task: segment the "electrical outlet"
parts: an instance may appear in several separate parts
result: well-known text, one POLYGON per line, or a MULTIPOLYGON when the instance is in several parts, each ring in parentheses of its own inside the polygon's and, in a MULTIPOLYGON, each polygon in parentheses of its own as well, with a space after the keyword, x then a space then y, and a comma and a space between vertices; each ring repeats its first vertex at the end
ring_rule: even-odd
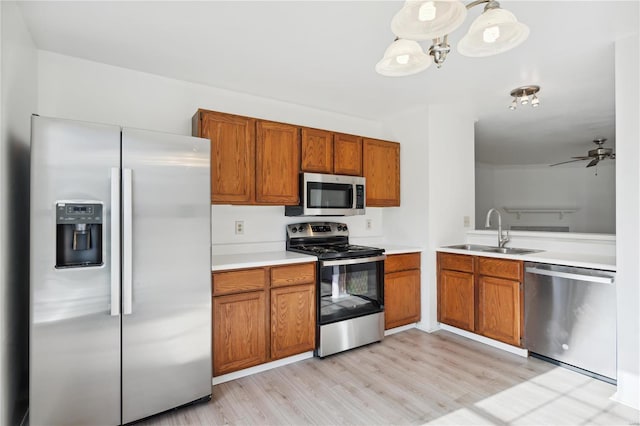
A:
POLYGON ((366 228, 367 230, 371 230, 373 225, 372 224, 372 219, 367 219, 366 222, 366 228))
POLYGON ((466 228, 470 227, 470 217, 468 216, 464 216, 463 219, 464 227, 466 228))
POLYGON ((244 234, 244 221, 240 220, 239 221, 235 221, 235 233, 236 235, 240 235, 244 234))

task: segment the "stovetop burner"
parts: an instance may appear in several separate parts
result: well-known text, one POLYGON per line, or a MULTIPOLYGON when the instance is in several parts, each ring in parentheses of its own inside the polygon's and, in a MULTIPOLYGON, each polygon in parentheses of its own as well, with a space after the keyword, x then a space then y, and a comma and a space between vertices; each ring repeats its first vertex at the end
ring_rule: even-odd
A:
POLYGON ((348 244, 348 228, 346 224, 330 222, 316 222, 314 223, 304 223, 287 225, 287 250, 307 254, 315 255, 320 259, 345 258, 351 258, 375 256, 382 254, 385 249, 356 245, 348 244))

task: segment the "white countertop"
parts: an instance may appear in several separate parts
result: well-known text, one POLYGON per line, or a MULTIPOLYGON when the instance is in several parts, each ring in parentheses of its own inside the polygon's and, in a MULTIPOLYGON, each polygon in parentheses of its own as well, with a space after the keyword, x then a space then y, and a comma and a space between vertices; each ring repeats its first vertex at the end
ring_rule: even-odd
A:
POLYGON ((257 267, 312 262, 318 261, 316 257, 299 253, 284 251, 262 252, 238 254, 212 255, 212 271, 216 271, 251 268, 257 267))
POLYGON ((411 253, 421 252, 425 250, 419 247, 415 247, 398 245, 391 245, 381 244, 380 246, 385 249, 385 255, 389 255, 411 253))
MULTIPOLYGON (((216 255, 212 255, 212 271, 217 271, 250 268, 277 265, 311 262, 318 261, 315 256, 292 252, 281 250, 283 251, 274 251, 232 254, 216 255)), ((384 248, 387 255, 422 252, 423 248, 398 245, 383 245, 378 245, 384 248)))
POLYGON ((544 251, 522 255, 512 255, 486 252, 447 248, 441 247, 436 250, 442 252, 501 258, 536 262, 597 269, 612 271, 616 271, 616 260, 614 256, 605 256, 588 254, 574 253, 554 252, 544 251))

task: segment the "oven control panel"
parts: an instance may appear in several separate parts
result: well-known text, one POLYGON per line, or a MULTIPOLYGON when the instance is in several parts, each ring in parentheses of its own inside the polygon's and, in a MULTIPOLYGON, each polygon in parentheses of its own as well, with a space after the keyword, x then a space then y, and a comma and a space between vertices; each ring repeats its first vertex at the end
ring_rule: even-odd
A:
POLYGON ((348 228, 346 224, 334 222, 314 222, 310 223, 300 223, 287 225, 287 234, 288 238, 320 237, 328 237, 341 236, 348 237, 348 228))

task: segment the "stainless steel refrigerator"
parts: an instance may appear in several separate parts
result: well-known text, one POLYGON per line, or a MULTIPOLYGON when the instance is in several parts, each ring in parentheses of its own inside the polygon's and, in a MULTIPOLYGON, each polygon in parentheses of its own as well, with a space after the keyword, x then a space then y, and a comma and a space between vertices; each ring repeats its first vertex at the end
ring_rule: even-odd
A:
POLYGON ((210 148, 208 140, 107 125, 32 116, 30 216, 30 280, 31 290, 30 357, 30 425, 114 424, 129 423, 169 409, 211 396, 211 343, 210 148))

